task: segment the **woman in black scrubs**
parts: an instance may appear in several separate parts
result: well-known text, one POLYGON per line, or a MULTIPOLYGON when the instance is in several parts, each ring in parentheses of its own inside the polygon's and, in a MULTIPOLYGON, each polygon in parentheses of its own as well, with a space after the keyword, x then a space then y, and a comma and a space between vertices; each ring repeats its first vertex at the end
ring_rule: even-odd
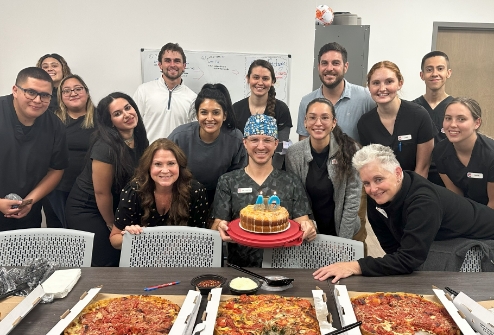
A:
POLYGON ((91 135, 95 129, 95 107, 91 99, 88 87, 80 76, 76 75, 69 75, 60 82, 58 93, 59 106, 55 113, 59 117, 66 128, 67 143, 69 150, 69 165, 64 171, 62 179, 56 188, 47 197, 51 205, 52 211, 48 211, 48 206, 44 207, 47 223, 48 226, 67 227, 65 216, 65 208, 68 196, 74 184, 76 179, 83 170, 85 157, 89 148, 91 135))
POLYGON ((362 116, 357 125, 361 144, 365 146, 373 143, 388 146, 392 149, 401 166, 405 170, 411 170, 427 178, 434 144, 434 137, 437 131, 427 111, 422 107, 416 104, 399 98, 398 93, 403 84, 403 77, 397 65, 389 61, 383 61, 375 64, 368 73, 367 80, 372 99, 377 103, 377 107, 362 116))
POLYGON ((280 154, 283 147, 283 142, 289 141, 289 136, 292 125, 291 115, 288 107, 283 101, 276 99, 276 93, 275 88, 276 78, 273 66, 267 61, 259 58, 250 64, 246 77, 247 83, 250 88, 250 96, 235 103, 233 107, 237 122, 237 128, 243 133, 247 121, 251 115, 264 114, 271 116, 276 119, 277 125, 279 144, 275 152, 272 163, 275 168, 280 169, 284 168, 284 155, 280 154))
POLYGON ((127 94, 115 92, 102 99, 99 103, 96 112, 97 128, 92 145, 89 150, 90 154, 83 171, 76 180, 67 200, 66 215, 68 228, 86 231, 95 233, 93 247, 92 266, 119 266, 120 251, 113 248, 109 239, 114 222, 114 214, 117 207, 120 192, 130 180, 141 156, 148 145, 147 136, 141 116, 135 103, 127 94))
POLYGON ((441 178, 447 188, 456 193, 488 206, 494 209, 494 140, 478 133, 481 123, 481 109, 477 101, 469 98, 458 97, 453 99, 446 107, 443 125, 443 131, 448 138, 438 143, 433 152, 434 158, 441 178))
POLYGON ((349 137, 341 131, 337 124, 334 107, 330 101, 324 98, 318 98, 308 103, 304 124, 310 136, 303 140, 292 145, 287 152, 286 163, 287 171, 291 172, 298 176, 304 185, 310 201, 318 233, 351 239, 358 231, 360 227, 360 221, 358 214, 362 185, 356 171, 352 166, 352 158, 358 148, 356 143, 349 137))

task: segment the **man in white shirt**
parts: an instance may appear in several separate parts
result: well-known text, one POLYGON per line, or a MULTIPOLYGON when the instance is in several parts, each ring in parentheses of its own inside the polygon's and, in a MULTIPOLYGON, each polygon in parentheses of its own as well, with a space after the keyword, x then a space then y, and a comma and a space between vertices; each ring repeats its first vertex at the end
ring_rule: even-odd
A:
POLYGON ((184 85, 181 77, 186 67, 186 57, 182 48, 176 43, 167 43, 160 51, 158 57, 158 65, 162 73, 161 77, 155 80, 139 85, 133 97, 143 118, 149 142, 151 143, 160 138, 166 138, 177 126, 193 121, 195 113, 191 110, 191 106, 197 95, 191 89, 184 85))

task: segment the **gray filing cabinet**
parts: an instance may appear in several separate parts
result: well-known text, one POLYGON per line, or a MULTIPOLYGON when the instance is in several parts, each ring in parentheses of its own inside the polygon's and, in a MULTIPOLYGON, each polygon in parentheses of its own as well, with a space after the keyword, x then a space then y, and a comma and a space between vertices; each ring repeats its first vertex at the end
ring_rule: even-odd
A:
POLYGON ((318 72, 318 56, 319 50, 324 44, 335 41, 347 49, 349 68, 345 76, 346 80, 354 84, 366 86, 366 78, 368 70, 368 58, 370 25, 338 25, 322 26, 316 25, 315 33, 314 52, 313 87, 314 90, 320 87, 321 83, 318 72))

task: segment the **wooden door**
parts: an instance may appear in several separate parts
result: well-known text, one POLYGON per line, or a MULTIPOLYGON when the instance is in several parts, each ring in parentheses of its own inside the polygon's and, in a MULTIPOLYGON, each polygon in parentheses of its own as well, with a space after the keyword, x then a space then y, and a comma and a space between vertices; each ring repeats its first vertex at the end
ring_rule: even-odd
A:
POLYGON ((482 124, 480 132, 494 138, 494 29, 490 30, 486 29, 457 28, 453 29, 443 28, 439 27, 437 34, 436 50, 444 51, 449 57, 452 71, 452 75, 446 84, 446 92, 454 97, 461 96, 473 98, 479 102, 482 110, 482 124))

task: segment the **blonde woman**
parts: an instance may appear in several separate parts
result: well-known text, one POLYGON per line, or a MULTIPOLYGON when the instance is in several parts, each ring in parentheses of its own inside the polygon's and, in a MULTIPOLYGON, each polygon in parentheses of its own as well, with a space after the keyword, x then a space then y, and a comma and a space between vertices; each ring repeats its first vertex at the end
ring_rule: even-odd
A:
POLYGON ((47 196, 52 208, 50 211, 45 205, 45 212, 49 226, 60 226, 66 228, 65 211, 66 202, 71 189, 77 177, 82 171, 84 167, 84 160, 90 144, 90 137, 94 130, 94 112, 95 108, 90 96, 88 87, 80 76, 76 75, 69 75, 60 82, 58 93, 59 106, 55 113, 61 120, 66 128, 66 134, 69 153, 69 165, 65 170, 62 179, 54 191, 47 196))

